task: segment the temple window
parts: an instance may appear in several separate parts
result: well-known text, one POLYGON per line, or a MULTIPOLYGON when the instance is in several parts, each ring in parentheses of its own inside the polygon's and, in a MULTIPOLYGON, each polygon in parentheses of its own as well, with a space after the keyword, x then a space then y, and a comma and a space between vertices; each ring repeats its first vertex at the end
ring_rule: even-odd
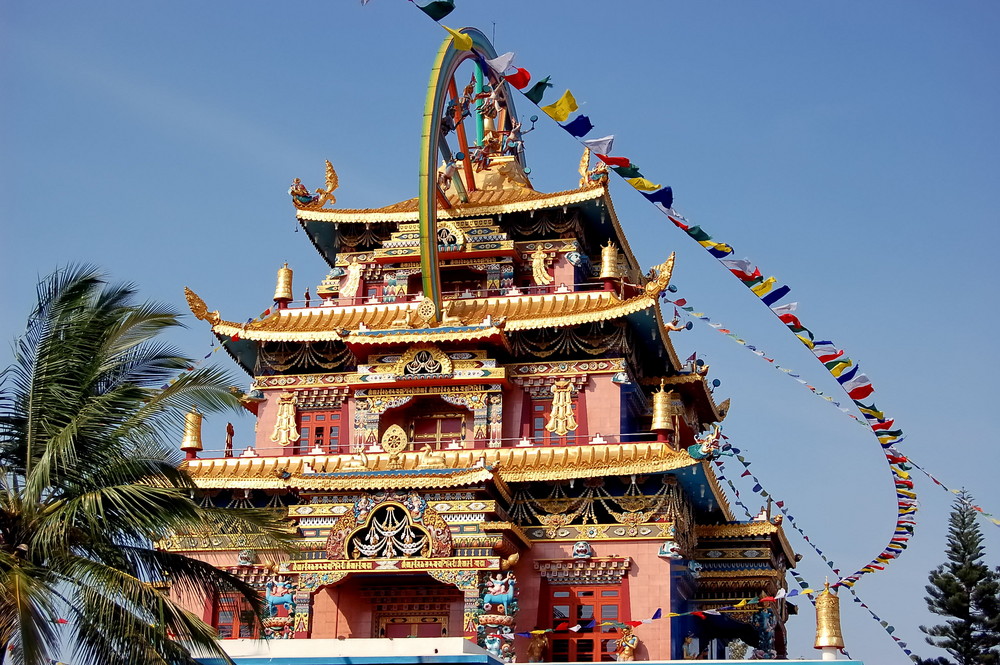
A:
POLYGON ((434 449, 441 449, 453 441, 461 442, 464 438, 463 434, 467 426, 465 414, 453 412, 415 416, 412 423, 411 447, 415 450, 419 450, 426 444, 431 444, 434 449))
POLYGON ((259 632, 255 620, 254 610, 246 601, 236 594, 220 594, 213 608, 212 625, 217 631, 219 639, 259 639, 259 632))
POLYGON ((628 620, 623 615, 622 608, 624 592, 620 585, 554 585, 550 587, 549 602, 550 627, 554 628, 563 623, 568 623, 570 627, 594 621, 594 625, 588 628, 582 628, 577 632, 564 633, 560 631, 552 641, 552 662, 591 662, 614 661, 614 643, 620 635, 620 630, 612 626, 599 626, 602 622, 628 620))
POLYGON ((330 453, 347 452, 342 450, 341 431, 342 414, 340 408, 335 409, 310 411, 301 413, 299 418, 301 425, 299 429, 301 438, 298 443, 297 452, 303 454, 314 448, 320 448, 330 453))
MULTIPOLYGON (((536 444, 551 445, 566 444, 583 432, 577 430, 568 432, 561 436, 554 432, 550 432, 546 427, 551 419, 553 400, 532 400, 531 407, 531 438, 536 444)), ((577 406, 575 400, 569 407, 575 413, 577 406)))

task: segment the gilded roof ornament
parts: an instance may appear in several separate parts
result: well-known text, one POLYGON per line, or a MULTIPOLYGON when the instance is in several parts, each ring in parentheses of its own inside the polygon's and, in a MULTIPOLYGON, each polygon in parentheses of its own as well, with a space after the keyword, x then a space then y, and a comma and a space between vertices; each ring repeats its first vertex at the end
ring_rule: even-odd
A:
POLYGON ((579 172, 581 177, 579 183, 579 188, 591 188, 604 185, 608 182, 608 167, 604 162, 599 160, 594 169, 589 169, 591 158, 591 149, 589 147, 585 148, 579 166, 579 172))
POLYGON ((326 159, 325 188, 317 188, 314 194, 310 194, 308 189, 299 178, 294 178, 288 192, 295 206, 302 209, 317 210, 322 208, 328 203, 332 205, 336 203, 336 199, 333 195, 333 191, 339 187, 339 178, 330 161, 326 159))
POLYGON ((644 288, 647 296, 655 298, 669 286, 675 259, 675 252, 672 252, 669 258, 663 263, 654 267, 651 271, 651 278, 644 288))
POLYGON ((185 286, 185 296, 190 309, 197 319, 207 321, 213 326, 217 324, 222 320, 217 310, 209 312, 206 303, 194 292, 189 288, 185 286))

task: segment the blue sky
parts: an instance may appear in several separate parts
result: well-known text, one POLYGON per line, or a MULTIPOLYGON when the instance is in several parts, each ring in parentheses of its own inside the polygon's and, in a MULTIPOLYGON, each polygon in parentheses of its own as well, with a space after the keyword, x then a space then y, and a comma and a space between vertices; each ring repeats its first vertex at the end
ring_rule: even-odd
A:
MULTIPOLYGON (((903 450, 947 484, 967 487, 985 509, 1000 513, 996 436, 990 414, 995 403, 997 211, 992 192, 1000 178, 998 5, 986 2, 550 2, 461 0, 446 25, 479 27, 537 77, 552 75, 554 97, 568 87, 596 126, 593 135, 616 134, 616 153, 630 157, 655 182, 673 185, 679 211, 792 288, 803 324, 847 350, 875 382, 877 403, 909 434, 903 450)), ((6 93, 0 113, 0 258, 6 275, 0 337, 13 340, 32 304, 36 278, 67 262, 97 262, 117 280, 135 281, 144 296, 184 306, 182 288, 189 285, 230 320, 256 315, 270 304, 276 269, 286 260, 295 269, 296 293, 321 281, 326 269, 296 225, 286 190, 293 176, 318 187, 328 158, 339 171, 338 207, 376 207, 415 196, 423 91, 444 32, 404 0, 301 2, 296 4, 65 2, 0 5, 0 86, 6 93)), ((698 324, 673 338, 682 358, 697 350, 734 404, 724 427, 770 493, 785 501, 804 530, 841 568, 854 570, 879 552, 893 529, 894 501, 889 474, 874 439, 847 417, 721 334, 698 324)), ((690 302, 832 395, 838 386, 747 290, 630 188, 617 181, 612 187, 617 212, 640 260, 647 267, 678 251, 674 282, 690 302)), ((922 603, 927 571, 942 561, 950 495, 917 476, 923 510, 911 548, 883 573, 864 577, 856 592, 919 653, 931 656, 916 626, 935 622, 922 603)), ((535 187, 546 192, 574 187, 580 147, 544 115, 526 143, 535 187)), ((906 663, 905 657, 867 613, 845 598, 845 633, 852 656, 874 663, 906 663)), ((813 610, 802 603, 802 615, 791 620, 792 656, 812 656, 813 610)), ((214 341, 201 321, 173 338, 193 357, 205 355, 214 341)), ((817 586, 827 569, 793 531, 792 543, 805 557, 798 570, 817 586)), ((1000 529, 983 520, 990 562, 1000 563, 1000 529)), ((206 423, 206 437, 223 437, 224 418, 206 423)), ((237 423, 237 444, 250 441, 252 424, 237 423)))

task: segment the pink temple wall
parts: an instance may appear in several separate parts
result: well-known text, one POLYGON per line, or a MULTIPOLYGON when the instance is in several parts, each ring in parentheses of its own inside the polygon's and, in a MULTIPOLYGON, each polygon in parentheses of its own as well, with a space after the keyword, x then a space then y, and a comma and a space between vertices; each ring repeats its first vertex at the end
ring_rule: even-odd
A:
MULTIPOLYGON (((265 401, 259 404, 258 409, 257 429, 254 443, 254 447, 258 455, 269 456, 290 454, 289 446, 280 446, 271 441, 270 437, 273 432, 277 418, 277 401, 283 390, 263 390, 265 401)), ((243 452, 238 450, 233 453, 238 456, 243 452)))
POLYGON ((557 254, 554 264, 554 269, 553 273, 554 281, 552 285, 557 289, 564 285, 571 290, 574 288, 575 276, 575 268, 567 259, 565 253, 561 252, 557 254))
POLYGON ((602 374, 591 376, 583 389, 586 393, 582 397, 582 402, 586 409, 586 425, 589 436, 600 434, 609 441, 618 441, 618 435, 621 429, 621 388, 612 381, 612 375, 602 374))
MULTIPOLYGON (((595 557, 627 557, 631 559, 628 576, 628 610, 622 607, 623 618, 630 620, 648 619, 660 608, 665 618, 635 628, 634 632, 641 641, 636 660, 661 660, 670 658, 670 620, 665 617, 671 606, 670 589, 671 572, 670 561, 657 557, 660 541, 601 541, 591 542, 595 557)), ((572 558, 573 542, 536 542, 530 551, 523 552, 514 573, 519 584, 516 632, 531 631, 536 625, 548 628, 549 618, 540 615, 542 600, 542 578, 534 566, 537 560, 572 558)), ((519 662, 525 662, 527 642, 519 639, 516 643, 519 662)))

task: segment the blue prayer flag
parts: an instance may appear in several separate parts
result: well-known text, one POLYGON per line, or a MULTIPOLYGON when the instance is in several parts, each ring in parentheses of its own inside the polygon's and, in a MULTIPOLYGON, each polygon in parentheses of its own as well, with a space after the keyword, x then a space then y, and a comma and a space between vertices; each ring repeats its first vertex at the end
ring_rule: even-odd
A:
POLYGON ((561 125, 565 130, 573 136, 578 138, 582 138, 594 128, 594 126, 586 115, 580 115, 565 125, 561 125))

